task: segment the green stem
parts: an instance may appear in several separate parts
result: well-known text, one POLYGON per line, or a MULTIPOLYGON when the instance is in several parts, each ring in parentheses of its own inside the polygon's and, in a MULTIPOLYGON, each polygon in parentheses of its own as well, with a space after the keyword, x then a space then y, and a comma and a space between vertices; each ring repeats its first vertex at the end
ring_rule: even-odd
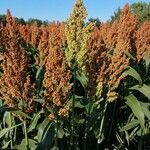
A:
POLYGON ((107 142, 109 142, 111 137, 111 133, 113 125, 114 118, 115 114, 116 106, 116 100, 113 108, 113 110, 112 119, 109 132, 108 135, 107 142))
MULTIPOLYGON (((13 147, 13 137, 12 139, 13 135, 13 129, 10 129, 10 133, 11 143, 10 141, 11 145, 11 150, 13 147)), ((10 128, 12 126, 12 122, 11 113, 9 112, 10 125, 10 128)))
POLYGON ((103 134, 102 136, 103 132, 103 128, 105 115, 107 108, 108 103, 106 101, 104 108, 104 110, 102 114, 102 119, 100 125, 98 139, 97 146, 97 150, 99 150, 99 147, 102 140, 103 138, 103 134))
POLYGON ((144 130, 141 131, 142 135, 140 138, 138 146, 138 150, 140 150, 144 149, 144 136, 143 138, 144 134, 144 130))
POLYGON ((71 123, 72 121, 71 126, 71 136, 70 143, 71 149, 74 149, 74 114, 75 100, 75 93, 76 79, 76 71, 74 67, 74 80, 73 93, 72 107, 72 118, 71 123))
POLYGON ((87 150, 87 146, 86 148, 87 142, 87 120, 85 123, 85 128, 84 141, 84 150, 87 150))
POLYGON ((58 145, 58 120, 56 120, 55 123, 55 147, 59 146, 58 145))
POLYGON ((87 141, 88 131, 88 121, 90 114, 90 109, 88 109, 87 116, 85 123, 85 128, 84 141, 84 145, 83 149, 86 150, 87 150, 87 146, 85 145, 87 145, 87 141))
POLYGON ((23 125, 24 123, 24 127, 25 137, 27 147, 28 149, 28 143, 29 145, 28 140, 27 129, 26 125, 26 121, 24 121, 23 125))

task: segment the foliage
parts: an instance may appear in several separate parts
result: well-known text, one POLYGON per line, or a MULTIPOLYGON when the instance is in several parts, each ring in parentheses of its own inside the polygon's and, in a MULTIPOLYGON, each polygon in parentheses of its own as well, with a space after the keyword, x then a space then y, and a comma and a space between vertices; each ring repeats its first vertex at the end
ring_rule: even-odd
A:
MULTIPOLYGON (((24 25, 28 24, 31 25, 35 23, 37 23, 40 27, 42 25, 47 26, 48 24, 48 20, 43 21, 39 19, 31 18, 30 18, 26 21, 22 18, 15 17, 16 22, 20 24, 24 25)), ((0 15, 0 22, 2 22, 5 26, 6 22, 6 15, 0 15)))
MULTIPOLYGON (((136 16, 140 25, 141 24, 145 21, 148 20, 150 20, 150 3, 140 2, 136 2, 132 4, 131 3, 130 8, 131 12, 136 15, 136 16)), ((121 14, 121 10, 119 7, 114 13, 114 14, 115 15, 111 16, 111 22, 113 22, 117 20, 119 20, 120 12, 121 14)))
POLYGON ((48 21, 46 20, 47 21, 43 21, 39 19, 29 18, 26 22, 26 24, 33 25, 31 24, 38 23, 36 24, 40 26, 43 25, 48 25, 48 21))
POLYGON ((118 21, 120 16, 121 10, 120 6, 116 11, 115 11, 113 16, 111 16, 111 22, 113 22, 117 20, 118 21))
POLYGON ((150 20, 150 3, 140 2, 136 2, 138 3, 134 3, 129 7, 131 7, 131 11, 136 15, 139 21, 139 23, 142 23, 147 20, 150 20))
POLYGON ((100 27, 101 23, 102 22, 98 19, 100 18, 92 18, 88 19, 87 25, 88 24, 91 22, 96 23, 94 24, 98 27, 100 27))

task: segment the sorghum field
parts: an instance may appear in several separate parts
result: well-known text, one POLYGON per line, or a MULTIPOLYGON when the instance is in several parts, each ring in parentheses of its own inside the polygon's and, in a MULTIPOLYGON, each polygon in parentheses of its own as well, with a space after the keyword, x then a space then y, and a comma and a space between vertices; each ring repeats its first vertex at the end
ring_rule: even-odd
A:
POLYGON ((64 22, 52 22, 47 25, 38 25, 36 22, 30 25, 18 23, 14 17, 12 17, 10 11, 7 10, 5 23, 0 22, 0 149, 33 150, 109 150, 146 150, 150 149, 150 22, 148 19, 140 23, 137 16, 131 12, 128 3, 121 10, 119 18, 112 22, 101 23, 98 27, 95 21, 85 23, 87 12, 82 0, 77 0, 69 18, 64 22))

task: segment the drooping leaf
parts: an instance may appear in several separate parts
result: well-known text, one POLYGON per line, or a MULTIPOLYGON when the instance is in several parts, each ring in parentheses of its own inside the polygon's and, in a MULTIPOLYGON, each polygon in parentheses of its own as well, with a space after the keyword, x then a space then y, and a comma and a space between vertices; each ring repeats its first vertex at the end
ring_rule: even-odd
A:
POLYGON ((64 129, 60 126, 59 126, 58 131, 57 135, 58 133, 58 138, 62 139, 65 134, 64 129))
POLYGON ((0 138, 4 136, 10 129, 11 128, 6 128, 0 131, 0 138))
POLYGON ((130 88, 132 90, 137 90, 143 94, 150 99, 150 86, 143 84, 142 86, 136 85, 130 88))
POLYGON ((126 131, 136 127, 138 124, 139 126, 140 121, 139 123, 139 120, 135 119, 125 125, 121 130, 122 131, 126 131))
POLYGON ((11 111, 13 111, 15 109, 4 106, 1 106, 3 107, 0 107, 0 112, 11 111))
POLYGON ((38 90, 38 92, 40 92, 42 85, 42 83, 44 75, 44 71, 42 67, 38 68, 36 75, 36 83, 38 90))
POLYGON ((4 106, 3 105, 3 102, 0 98, 0 107, 4 106))
POLYGON ((11 112, 16 114, 25 118, 32 119, 30 116, 20 110, 16 111, 11 111, 11 112))
POLYGON ((42 138, 44 135, 45 131, 47 127, 50 122, 50 121, 47 117, 40 125, 38 128, 38 131, 37 136, 38 142, 41 142, 42 138))
POLYGON ((6 142, 4 146, 3 145, 2 149, 7 149, 11 141, 11 140, 7 142, 6 142))
POLYGON ((148 119, 150 120, 150 110, 148 109, 148 105, 146 103, 140 102, 141 107, 143 111, 143 112, 148 119))
POLYGON ((11 127, 11 113, 7 111, 6 111, 3 118, 3 122, 4 126, 6 124, 9 126, 7 127, 11 127))
POLYGON ((149 56, 148 51, 147 51, 144 56, 145 63, 146 65, 146 69, 148 70, 150 64, 150 60, 149 56))
MULTIPOLYGON (((75 95, 75 105, 74 103, 75 106, 73 107, 80 108, 84 108, 85 106, 81 103, 81 99, 84 97, 75 95)), ((71 99, 71 104, 73 100, 73 96, 71 99)))
POLYGON ((28 133, 32 131, 34 128, 35 130, 35 128, 37 125, 37 123, 40 118, 41 113, 43 113, 43 110, 42 110, 36 114, 32 120, 32 121, 28 129, 28 133))
POLYGON ((26 150, 30 149, 31 150, 35 150, 37 147, 37 142, 36 141, 32 139, 28 139, 28 143, 30 144, 26 145, 26 139, 23 139, 21 143, 21 144, 16 147, 18 150, 26 150))
POLYGON ((123 75, 127 76, 127 75, 131 76, 136 79, 139 83, 141 86, 142 84, 142 79, 138 72, 133 68, 132 67, 128 67, 123 73, 123 75))
POLYGON ((42 73, 43 69, 41 66, 40 69, 39 67, 36 73, 36 79, 37 81, 40 77, 42 73))
POLYGON ((55 132, 55 128, 54 123, 50 123, 44 133, 41 143, 38 145, 37 150, 41 150, 42 148, 47 149, 51 149, 53 141, 54 141, 55 132))
POLYGON ((79 74, 77 71, 76 76, 76 77, 80 82, 84 88, 86 88, 88 84, 88 80, 86 76, 83 74, 79 74))
POLYGON ((0 138, 2 138, 6 133, 12 129, 17 127, 23 124, 24 123, 19 123, 21 124, 18 124, 14 126, 7 128, 1 130, 0 133, 0 138))
POLYGON ((32 139, 28 139, 29 143, 29 147, 31 150, 35 150, 37 146, 37 142, 32 139))
POLYGON ((126 103, 130 108, 134 114, 138 119, 142 128, 144 128, 144 124, 145 122, 144 118, 144 114, 141 107, 140 103, 137 99, 133 94, 128 95, 130 96, 125 97, 126 101, 127 99, 126 103))
POLYGON ((134 58, 133 55, 127 50, 124 51, 127 56, 131 59, 136 60, 135 56, 134 58))
POLYGON ((26 139, 23 139, 20 145, 18 145, 14 148, 17 148, 19 150, 28 150, 28 148, 26 144, 26 139))

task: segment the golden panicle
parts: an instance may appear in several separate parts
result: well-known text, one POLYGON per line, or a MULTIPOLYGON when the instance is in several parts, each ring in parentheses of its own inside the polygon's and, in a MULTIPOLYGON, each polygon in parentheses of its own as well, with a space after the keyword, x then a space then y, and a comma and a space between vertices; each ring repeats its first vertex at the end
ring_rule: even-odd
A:
POLYGON ((99 59, 101 52, 100 50, 101 46, 101 41, 102 43, 101 39, 102 39, 100 34, 100 30, 97 28, 95 28, 91 35, 91 36, 88 42, 88 50, 89 48, 88 55, 88 60, 89 62, 87 67, 88 73, 89 84, 88 85, 88 97, 90 97, 90 98, 94 96, 96 92, 96 81, 98 73, 100 63, 100 59, 99 59))
POLYGON ((6 14, 6 18, 7 26, 8 24, 11 25, 13 24, 13 18, 12 17, 9 9, 7 9, 6 14))
POLYGON ((18 28, 14 28, 14 24, 9 24, 8 22, 9 26, 6 25, 5 30, 5 38, 7 38, 3 40, 5 41, 3 56, 2 67, 3 73, 1 78, 0 79, 0 92, 1 98, 5 101, 8 106, 18 108, 24 108, 22 109, 30 108, 29 104, 31 105, 30 101, 31 101, 33 93, 31 94, 28 93, 31 91, 32 91, 32 86, 28 79, 27 80, 28 60, 28 56, 27 56, 25 48, 23 46, 23 41, 19 34, 18 30, 14 30, 18 28), (25 90, 26 85, 28 85, 28 89, 30 86, 30 90, 23 96, 24 88, 25 90), (28 106, 26 107, 23 105, 22 105, 24 102, 25 101, 28 106))
POLYGON ((64 26, 65 28, 64 23, 54 22, 50 23, 49 24, 47 27, 41 27, 41 36, 38 47, 39 51, 39 55, 37 59, 37 63, 40 67, 44 67, 46 63, 48 54, 49 52, 49 48, 50 50, 49 45, 59 46, 58 47, 60 48, 64 46, 65 45, 65 41, 64 26))
POLYGON ((118 29, 118 25, 117 21, 115 22, 113 22, 109 29, 109 31, 108 29, 106 34, 106 31, 104 36, 102 33, 103 37, 106 36, 106 45, 109 50, 113 50, 116 46, 117 42, 118 32, 117 33, 118 29))
POLYGON ((36 22, 34 23, 30 26, 31 34, 31 45, 35 48, 37 48, 38 47, 41 35, 41 29, 37 24, 36 22))
POLYGON ((42 27, 41 31, 42 29, 42 34, 40 39, 38 47, 39 51, 39 57, 37 59, 37 64, 41 67, 43 67, 45 65, 48 53, 48 43, 49 35, 48 31, 46 27, 42 27))
POLYGON ((68 69, 66 64, 63 59, 63 57, 60 51, 61 50, 55 49, 58 47, 51 49, 48 56, 46 66, 46 71, 44 76, 44 80, 45 96, 45 100, 47 104, 51 104, 57 106, 61 106, 66 102, 68 95, 69 94, 71 89, 71 85, 69 82, 71 78, 71 75, 68 69))
POLYGON ((49 37, 49 41, 50 45, 54 46, 52 45, 56 46, 56 45, 60 48, 64 46, 66 39, 65 40, 65 35, 64 31, 65 29, 65 25, 64 23, 54 22, 52 24, 51 22, 48 26, 49 37))
POLYGON ((61 49, 63 45, 63 41, 62 34, 61 32, 62 28, 59 28, 59 23, 58 26, 56 25, 52 27, 53 26, 50 27, 49 32, 49 43, 48 41, 49 47, 47 59, 45 66, 45 73, 44 78, 43 85, 45 89, 44 96, 45 100, 45 104, 48 108, 49 107, 57 109, 58 112, 56 112, 55 116, 58 116, 59 112, 60 109, 60 112, 62 108, 64 108, 71 92, 72 84, 70 84, 71 74, 66 63, 64 58, 63 51, 61 51, 61 49), (51 29, 51 33, 50 31, 51 29))
POLYGON ((48 119, 51 121, 54 121, 52 120, 56 119, 55 115, 52 113, 48 115, 48 119))
POLYGON ((145 21, 138 30, 136 34, 136 41, 137 57, 138 61, 141 61, 143 58, 145 54, 149 54, 148 55, 150 59, 150 21, 145 21))
POLYGON ((53 120, 58 119, 58 116, 60 118, 64 118, 69 117, 69 113, 70 105, 68 102, 64 107, 61 107, 58 111, 58 113, 51 113, 48 115, 48 119, 52 121, 55 121, 53 120))
POLYGON ((116 46, 117 51, 123 51, 128 50, 128 51, 133 53, 134 54, 136 53, 134 48, 135 46, 133 41, 135 40, 135 35, 137 28, 137 20, 136 16, 131 13, 128 5, 125 5, 121 13, 120 18, 118 25, 119 26, 118 31, 117 45, 116 46))
POLYGON ((4 35, 5 35, 4 31, 4 27, 2 23, 0 23, 0 50, 1 52, 4 46, 4 35))
POLYGON ((70 107, 71 106, 67 105, 63 108, 60 108, 58 114, 58 116, 63 117, 68 117, 69 115, 69 111, 70 107))
POLYGON ((88 61, 89 59, 88 68, 88 74, 89 82, 88 91, 88 95, 89 97, 93 97, 96 93, 96 97, 99 98, 100 98, 102 91, 104 83, 105 84, 107 77, 107 70, 109 62, 109 58, 107 56, 107 50, 106 46, 102 37, 101 29, 95 28, 89 41, 88 46, 89 51, 88 52, 88 61))
POLYGON ((21 36, 26 43, 27 44, 29 44, 31 41, 31 33, 30 26, 28 25, 19 25, 19 31, 21 36))
POLYGON ((9 33, 12 37, 14 33, 15 34, 18 34, 19 32, 19 25, 16 21, 15 18, 12 17, 10 12, 11 11, 7 10, 6 15, 6 27, 10 33, 9 33))
POLYGON ((117 93, 114 91, 109 91, 107 94, 107 100, 108 102, 112 102, 116 100, 118 97, 118 93, 117 93))
POLYGON ((110 23, 106 22, 107 23, 102 23, 100 27, 100 30, 102 38, 105 44, 105 45, 109 45, 109 41, 107 36, 109 32, 111 26, 110 23))
POLYGON ((26 111, 27 112, 31 112, 34 110, 35 104, 35 100, 34 102, 35 96, 35 84, 33 84, 31 83, 31 79, 30 75, 27 75, 26 78, 26 80, 23 86, 23 90, 22 95, 23 100, 26 111))
POLYGON ((124 69, 128 66, 129 62, 129 57, 128 59, 124 51, 128 51, 134 54, 136 53, 135 46, 134 42, 133 42, 135 39, 135 32, 137 28, 137 21, 136 17, 132 14, 131 14, 129 10, 129 6, 127 5, 126 4, 121 13, 120 18, 118 25, 118 34, 117 38, 116 49, 115 49, 111 58, 111 62, 109 67, 109 71, 110 75, 109 81, 108 83, 110 87, 110 90, 113 90, 118 87, 119 84, 123 77, 121 74, 124 69))

